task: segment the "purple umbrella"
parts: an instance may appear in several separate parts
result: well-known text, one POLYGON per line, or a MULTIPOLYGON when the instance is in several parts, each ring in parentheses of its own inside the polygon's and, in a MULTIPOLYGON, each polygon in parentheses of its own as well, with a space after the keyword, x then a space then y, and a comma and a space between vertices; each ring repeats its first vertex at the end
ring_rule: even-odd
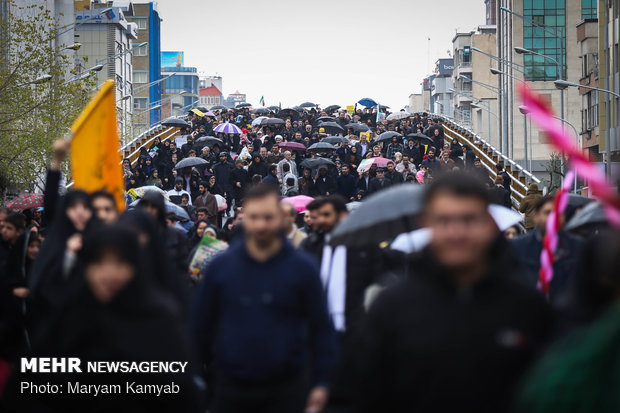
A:
POLYGON ((241 134, 242 132, 240 128, 235 125, 228 122, 227 122, 217 126, 214 130, 215 132, 231 134, 241 134))

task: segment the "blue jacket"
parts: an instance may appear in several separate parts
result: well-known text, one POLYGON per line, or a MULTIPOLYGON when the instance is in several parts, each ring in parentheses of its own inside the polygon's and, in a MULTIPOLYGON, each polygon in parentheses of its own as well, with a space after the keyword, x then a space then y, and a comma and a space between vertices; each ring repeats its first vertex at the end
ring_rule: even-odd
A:
MULTIPOLYGON (((559 244, 553 267, 554 274, 550 284, 549 298, 552 303, 567 290, 574 277, 577 261, 583 243, 581 239, 569 233, 564 232, 560 232, 559 244)), ((542 249, 542 234, 536 229, 511 241, 511 244, 515 251, 523 270, 524 281, 535 289, 538 281, 538 275, 540 267, 540 257, 542 249)))
POLYGON ((317 265, 306 253, 297 250, 286 240, 280 252, 266 262, 255 261, 247 252, 242 239, 216 257, 208 267, 205 276, 198 287, 191 319, 191 334, 197 350, 206 361, 214 352, 216 377, 217 383, 242 384, 262 384, 286 381, 300 375, 308 364, 308 360, 312 360, 312 371, 316 384, 326 384, 333 364, 336 343, 333 328, 328 314, 317 265))
POLYGON ((355 196, 357 192, 356 184, 357 184, 355 176, 349 173, 348 175, 342 175, 338 176, 337 180, 337 187, 338 185, 337 193, 343 196, 348 202, 350 198, 355 196))

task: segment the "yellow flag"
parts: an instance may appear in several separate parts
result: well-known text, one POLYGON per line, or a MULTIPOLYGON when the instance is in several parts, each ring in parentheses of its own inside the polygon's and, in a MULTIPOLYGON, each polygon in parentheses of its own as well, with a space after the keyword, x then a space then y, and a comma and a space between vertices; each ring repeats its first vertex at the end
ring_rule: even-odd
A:
POLYGON ((75 188, 90 192, 105 190, 111 193, 115 198, 119 210, 124 209, 124 183, 121 160, 116 114, 114 81, 107 80, 74 123, 71 128, 73 135, 71 146, 71 168, 75 188))
POLYGON ((201 117, 203 117, 206 115, 201 111, 200 110, 193 108, 195 109, 191 109, 191 113, 192 112, 201 117))

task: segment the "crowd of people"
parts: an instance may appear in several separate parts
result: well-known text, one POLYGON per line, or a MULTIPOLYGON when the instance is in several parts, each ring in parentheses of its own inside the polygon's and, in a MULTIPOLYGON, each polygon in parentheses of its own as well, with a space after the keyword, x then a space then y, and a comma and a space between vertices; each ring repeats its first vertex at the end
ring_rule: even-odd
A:
MULTIPOLYGON (((519 207, 525 224, 501 231, 489 210, 491 203, 512 208, 511 176, 498 163, 494 181, 471 149, 445 137, 442 121, 423 114, 390 117, 369 108, 353 112, 318 109, 271 111, 243 108, 212 112, 190 111, 187 127, 174 139, 150 142, 136 161, 122 161, 128 205, 119 205, 109 192, 60 191, 61 168, 71 144, 66 138, 56 142, 47 175, 43 206, 23 211, 0 208, 0 408, 9 411, 62 411, 289 412, 551 411, 614 410, 620 407, 616 397, 618 370, 620 299, 620 237, 612 229, 581 237, 562 230, 553 264, 554 274, 547 297, 536 288, 546 223, 555 201, 532 183, 519 207), (178 383, 181 392, 160 397, 23 395, 20 382, 63 383, 71 379, 94 385, 129 380, 115 375, 22 374, 19 370, 19 358, 52 356, 99 360, 184 360, 190 366, 182 374, 130 375, 130 380, 143 383, 178 383), (408 254, 391 248, 382 238, 360 248, 332 243, 332 233, 349 215, 353 205, 397 185, 422 185, 424 207, 416 225, 431 230, 426 247, 408 254), (228 246, 206 260, 203 276, 190 276, 190 264, 198 258, 207 238, 228 246), (237 125, 240 133, 218 133, 215 126, 227 122, 237 125), (312 198, 300 209, 294 200, 302 195, 312 198), (192 158, 202 159, 178 168, 178 163, 192 158), (589 389, 582 399, 577 380, 589 389)), ((563 223, 577 211, 569 208, 563 217, 563 223)))

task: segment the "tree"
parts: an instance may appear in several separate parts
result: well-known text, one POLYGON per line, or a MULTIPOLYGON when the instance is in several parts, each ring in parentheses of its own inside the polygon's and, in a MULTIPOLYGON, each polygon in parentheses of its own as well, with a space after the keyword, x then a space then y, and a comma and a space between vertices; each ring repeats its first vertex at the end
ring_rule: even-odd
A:
POLYGON ((45 6, 19 6, 19 1, 11 0, 9 4, 9 14, 0 16, 0 190, 3 195, 8 189, 17 191, 32 190, 41 185, 40 177, 44 176, 53 141, 67 133, 72 123, 87 103, 93 93, 94 79, 87 73, 80 73, 72 56, 61 51, 68 45, 57 44, 56 38, 63 29, 45 6))

